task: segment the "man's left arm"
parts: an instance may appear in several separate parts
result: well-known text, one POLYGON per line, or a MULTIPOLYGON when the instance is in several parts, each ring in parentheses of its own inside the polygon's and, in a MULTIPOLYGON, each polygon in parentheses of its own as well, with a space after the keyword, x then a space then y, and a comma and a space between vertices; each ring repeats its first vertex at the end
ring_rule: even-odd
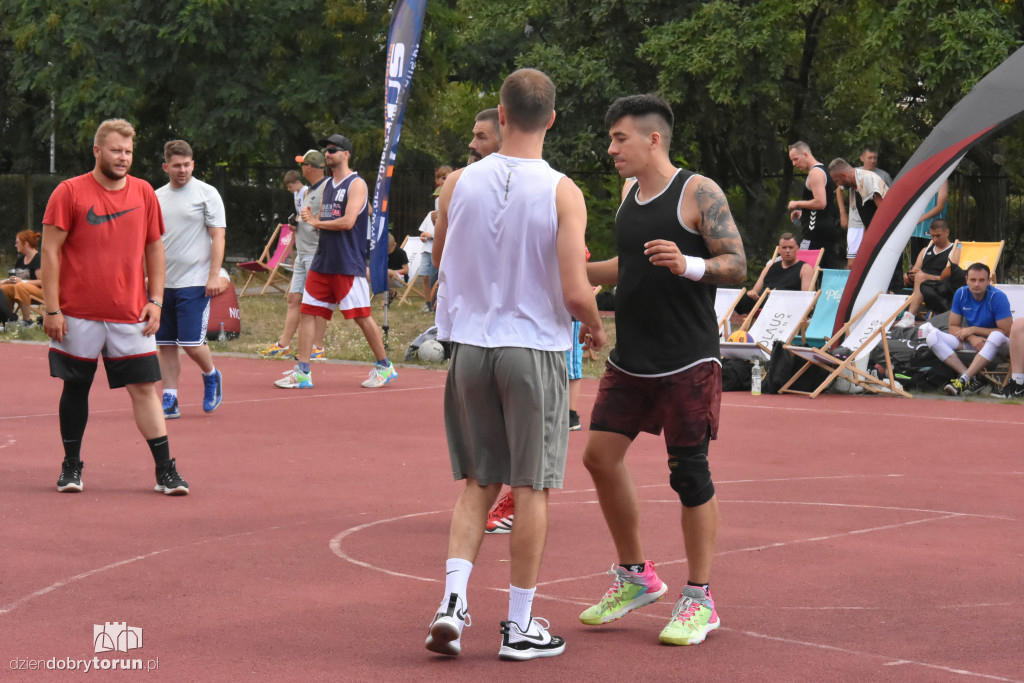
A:
POLYGON ((801 291, 812 291, 814 288, 814 269, 809 263, 803 263, 801 267, 801 291))
POLYGON ((224 289, 220 276, 220 272, 225 254, 226 242, 226 229, 222 227, 208 227, 207 229, 211 239, 210 260, 210 270, 206 287, 206 296, 211 298, 220 294, 224 289))
POLYGON ((645 252, 653 265, 667 267, 675 274, 693 280, 719 285, 740 284, 746 276, 747 263, 742 241, 723 192, 713 180, 701 177, 691 199, 685 196, 680 207, 680 218, 688 225, 696 225, 711 255, 708 259, 682 254, 675 242, 660 239, 645 243, 645 252))
POLYGON ((139 321, 148 321, 143 330, 144 336, 151 336, 159 329, 162 309, 165 279, 166 261, 163 242, 160 238, 146 244, 144 253, 149 295, 150 301, 143 307, 139 321))

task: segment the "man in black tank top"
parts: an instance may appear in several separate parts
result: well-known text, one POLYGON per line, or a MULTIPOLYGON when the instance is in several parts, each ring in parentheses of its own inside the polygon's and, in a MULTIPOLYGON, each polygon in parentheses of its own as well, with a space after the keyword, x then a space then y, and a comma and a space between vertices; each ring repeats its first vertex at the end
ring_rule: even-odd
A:
POLYGON ((798 258, 798 244, 794 235, 787 232, 780 237, 778 248, 779 258, 765 267, 756 283, 736 305, 734 312, 743 315, 748 314, 766 288, 770 290, 811 291, 814 285, 814 267, 798 258))
MULTIPOLYGON (((899 328, 909 328, 915 324, 917 314, 923 302, 927 303, 930 310, 939 313, 949 310, 954 292, 964 283, 952 283, 954 265, 949 262, 955 248, 949 238, 949 230, 946 221, 942 219, 934 219, 929 229, 931 240, 925 249, 920 251, 913 267, 904 277, 904 284, 914 288, 907 311, 895 325, 899 328)), ((954 270, 960 270, 957 265, 954 270)))
POLYGON ((814 158, 807 143, 800 141, 790 144, 788 153, 792 164, 797 170, 807 173, 802 198, 788 202, 792 222, 800 222, 802 230, 800 247, 804 249, 824 249, 821 265, 826 268, 842 268, 847 261, 839 254, 840 238, 840 227, 838 209, 836 202, 836 187, 823 164, 814 158))
POLYGON ((609 151, 622 178, 636 177, 618 211, 615 226, 618 257, 587 266, 591 284, 615 285, 616 342, 593 409, 591 428, 584 456, 618 552, 615 584, 600 602, 579 615, 583 624, 603 624, 661 598, 668 589, 645 556, 640 542, 636 491, 623 464, 627 449, 639 432, 665 433, 671 484, 682 502, 689 577, 672 619, 658 637, 664 643, 685 645, 698 643, 721 623, 708 587, 719 515, 707 459, 709 440, 716 437, 721 394, 721 370, 714 302, 716 285, 735 285, 745 278, 746 262, 742 242, 722 190, 711 180, 673 166, 668 153, 674 115, 668 104, 652 95, 636 95, 615 100, 605 117, 611 140, 609 151))

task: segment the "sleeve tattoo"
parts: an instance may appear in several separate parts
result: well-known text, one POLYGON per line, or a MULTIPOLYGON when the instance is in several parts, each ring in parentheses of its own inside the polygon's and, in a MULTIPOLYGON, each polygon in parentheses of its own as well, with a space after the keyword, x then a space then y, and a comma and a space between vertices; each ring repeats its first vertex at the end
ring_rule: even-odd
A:
POLYGON ((703 178, 695 193, 697 204, 701 218, 700 231, 712 256, 706 260, 706 269, 703 281, 714 284, 739 284, 746 276, 747 264, 742 240, 723 192, 715 183, 703 178))

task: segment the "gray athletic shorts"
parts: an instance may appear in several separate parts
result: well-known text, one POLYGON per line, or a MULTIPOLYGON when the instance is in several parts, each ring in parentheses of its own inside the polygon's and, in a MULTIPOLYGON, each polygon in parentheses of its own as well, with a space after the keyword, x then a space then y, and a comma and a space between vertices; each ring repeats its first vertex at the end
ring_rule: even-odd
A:
POLYGON ((309 253, 308 255, 296 255, 293 264, 293 271, 288 293, 302 293, 314 255, 309 253))
POLYGON ((444 408, 446 430, 454 480, 472 478, 482 485, 502 483, 515 487, 529 486, 537 490, 562 487, 568 446, 568 409, 567 371, 564 351, 553 352, 515 347, 485 348, 464 344, 453 344, 445 391, 444 408))

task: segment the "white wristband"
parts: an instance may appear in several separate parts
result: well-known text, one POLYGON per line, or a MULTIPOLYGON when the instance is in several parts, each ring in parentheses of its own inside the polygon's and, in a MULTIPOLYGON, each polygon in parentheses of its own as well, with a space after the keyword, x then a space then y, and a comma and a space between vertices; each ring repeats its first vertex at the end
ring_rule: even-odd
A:
POLYGON ((702 258, 687 255, 683 255, 686 261, 686 267, 684 272, 681 276, 695 281, 699 281, 705 273, 706 267, 706 261, 702 258))

